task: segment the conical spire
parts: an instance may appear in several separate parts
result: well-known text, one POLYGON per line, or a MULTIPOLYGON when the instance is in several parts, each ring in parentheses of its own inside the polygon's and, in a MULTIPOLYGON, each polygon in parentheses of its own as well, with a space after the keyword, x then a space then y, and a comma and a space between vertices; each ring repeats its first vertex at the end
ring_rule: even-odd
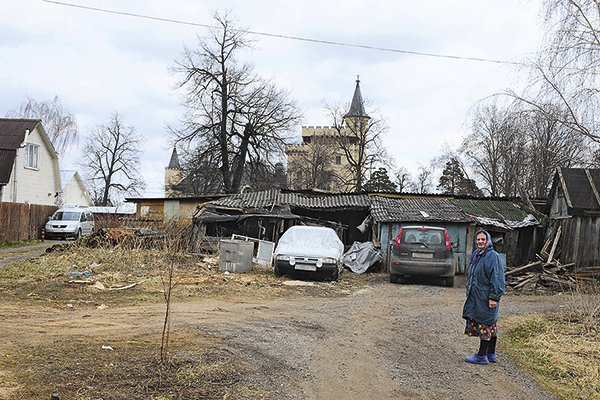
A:
POLYGON ((350 108, 348 112, 343 118, 352 117, 361 117, 370 119, 370 117, 366 114, 360 88, 360 81, 357 76, 356 86, 350 108))
POLYGON ((176 148, 173 149, 173 150, 169 164, 167 168, 172 169, 181 169, 176 148))

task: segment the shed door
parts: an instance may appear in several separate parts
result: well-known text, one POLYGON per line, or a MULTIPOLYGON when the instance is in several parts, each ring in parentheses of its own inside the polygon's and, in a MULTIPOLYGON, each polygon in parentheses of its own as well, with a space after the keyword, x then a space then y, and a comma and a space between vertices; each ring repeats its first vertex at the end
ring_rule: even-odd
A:
POLYGON ((164 205, 164 222, 167 223, 177 222, 179 219, 179 200, 165 200, 164 205))

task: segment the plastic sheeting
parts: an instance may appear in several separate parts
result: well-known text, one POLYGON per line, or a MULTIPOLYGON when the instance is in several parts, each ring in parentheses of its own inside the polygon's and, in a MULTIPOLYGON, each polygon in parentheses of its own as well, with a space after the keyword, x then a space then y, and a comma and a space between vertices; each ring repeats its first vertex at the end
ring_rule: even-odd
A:
POLYGON ((280 254, 286 255, 307 257, 332 258, 338 260, 342 257, 344 248, 343 244, 333 229, 324 227, 302 226, 293 226, 286 231, 281 237, 275 250, 275 257, 280 254))
POLYGON ((370 267, 376 263, 381 262, 383 258, 380 250, 376 250, 372 242, 354 242, 348 251, 344 255, 342 259, 343 264, 353 272, 361 274, 365 272, 370 267))

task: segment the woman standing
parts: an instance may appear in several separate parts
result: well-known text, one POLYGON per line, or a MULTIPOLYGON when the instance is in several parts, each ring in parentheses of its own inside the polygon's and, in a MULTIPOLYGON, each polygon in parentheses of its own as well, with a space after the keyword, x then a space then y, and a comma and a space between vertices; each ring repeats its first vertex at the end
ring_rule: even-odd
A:
POLYGON ((480 345, 479 350, 475 355, 464 358, 468 363, 485 364, 497 361, 496 353, 497 327, 499 301, 505 290, 505 277, 502 262, 497 252, 493 250, 491 238, 488 232, 481 230, 476 233, 476 242, 477 248, 473 253, 468 272, 468 277, 466 289, 466 301, 463 308, 463 316, 466 320, 465 334, 469 336, 476 336, 480 338, 480 345))

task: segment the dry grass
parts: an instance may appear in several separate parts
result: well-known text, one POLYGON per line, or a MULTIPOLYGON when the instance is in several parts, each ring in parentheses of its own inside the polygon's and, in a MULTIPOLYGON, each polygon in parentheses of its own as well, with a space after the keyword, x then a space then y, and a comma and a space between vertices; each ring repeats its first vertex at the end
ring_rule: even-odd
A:
POLYGON ((503 336, 502 351, 511 355, 553 394, 562 399, 600 399, 600 353, 599 320, 600 298, 598 285, 580 283, 570 297, 569 307, 565 313, 549 315, 528 314, 504 318, 500 324, 508 330, 503 336))
MULTIPOLYGON (((197 332, 179 332, 173 335, 171 346, 172 356, 168 364, 159 363, 159 343, 150 341, 146 338, 130 338, 126 340, 111 340, 111 346, 114 350, 103 350, 98 343, 90 343, 86 337, 72 337, 46 345, 18 349, 15 353, 7 354, 0 360, 0 369, 14 372, 11 380, 19 382, 12 390, 11 399, 45 399, 50 397, 50 393, 60 393, 63 399, 81 399, 102 398, 135 400, 140 399, 187 399, 191 398, 222 399, 234 390, 241 390, 240 378, 245 370, 244 364, 233 354, 224 348, 217 338, 201 335, 197 332)), ((248 387, 247 391, 261 392, 248 387)))

